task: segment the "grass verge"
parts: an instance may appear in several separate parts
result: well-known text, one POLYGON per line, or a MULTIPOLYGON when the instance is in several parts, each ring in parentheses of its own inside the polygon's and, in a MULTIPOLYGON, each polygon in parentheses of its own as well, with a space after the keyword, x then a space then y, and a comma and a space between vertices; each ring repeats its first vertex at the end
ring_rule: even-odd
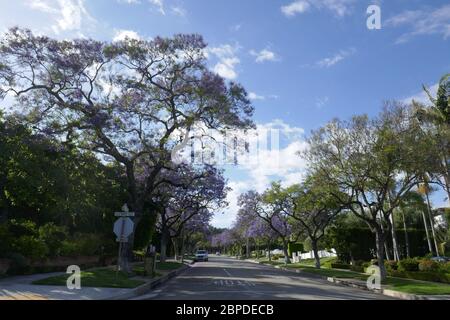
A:
MULTIPOLYGON (((134 288, 145 283, 144 281, 137 280, 128 278, 127 274, 120 272, 118 273, 112 269, 104 268, 100 268, 81 272, 81 287, 95 287, 118 288, 134 288)), ((66 286, 67 278, 71 275, 61 275, 38 280, 33 282, 33 284, 38 285, 43 285, 66 286)))
MULTIPOLYGON (((420 295, 450 295, 450 285, 443 283, 432 282, 400 278, 388 277, 384 284, 388 290, 389 289, 405 293, 420 295)), ((321 275, 322 276, 339 278, 344 279, 353 279, 365 281, 369 276, 366 274, 350 271, 321 268, 323 269, 318 269, 311 267, 306 267, 296 264, 287 265, 288 268, 298 268, 305 272, 321 275)))

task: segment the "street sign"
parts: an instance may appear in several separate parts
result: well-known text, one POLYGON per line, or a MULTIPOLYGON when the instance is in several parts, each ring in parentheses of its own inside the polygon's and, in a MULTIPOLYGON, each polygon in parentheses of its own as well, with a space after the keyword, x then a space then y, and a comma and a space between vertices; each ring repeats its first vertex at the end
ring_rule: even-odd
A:
POLYGON ((115 216, 118 217, 134 217, 135 215, 135 213, 134 212, 130 212, 128 207, 127 204, 124 204, 122 208, 122 212, 115 212, 115 216))
MULTIPOLYGON (((128 236, 132 234, 134 227, 134 222, 128 217, 121 217, 115 222, 113 231, 120 240, 124 240, 124 238, 128 238, 128 236)), ((122 242, 127 242, 125 241, 119 241, 122 242)))
POLYGON ((135 215, 135 213, 133 212, 115 212, 115 216, 118 217, 134 217, 135 215))

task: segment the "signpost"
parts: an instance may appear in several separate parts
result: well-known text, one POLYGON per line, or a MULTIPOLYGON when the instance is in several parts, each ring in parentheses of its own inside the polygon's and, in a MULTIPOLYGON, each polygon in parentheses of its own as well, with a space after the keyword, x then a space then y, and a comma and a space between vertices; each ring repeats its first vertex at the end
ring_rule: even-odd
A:
POLYGON ((123 269, 127 269, 127 267, 122 268, 122 244, 128 242, 128 237, 133 233, 134 227, 134 223, 130 218, 135 216, 135 212, 130 212, 126 203, 122 208, 122 212, 115 212, 115 216, 120 218, 114 223, 113 231, 117 237, 117 242, 119 242, 119 249, 118 256, 117 271, 121 271, 123 269))

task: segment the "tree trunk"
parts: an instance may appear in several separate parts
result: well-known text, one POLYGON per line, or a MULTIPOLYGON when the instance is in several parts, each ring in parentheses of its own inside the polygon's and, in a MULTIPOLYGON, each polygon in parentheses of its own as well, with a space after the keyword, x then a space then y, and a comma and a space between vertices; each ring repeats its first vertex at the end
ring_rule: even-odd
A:
POLYGON ((405 240, 406 251, 406 255, 409 259, 410 257, 410 252, 409 239, 408 235, 406 222, 405 217, 403 210, 400 212, 402 213, 402 217, 404 230, 405 240))
POLYGON ((311 239, 312 250, 313 250, 315 262, 315 266, 318 270, 319 269, 321 268, 321 264, 320 259, 318 248, 317 241, 316 239, 311 239))
POLYGON ((184 228, 183 228, 181 232, 181 260, 182 264, 184 262, 185 250, 185 243, 184 228))
POLYGON ((250 246, 249 239, 247 236, 246 243, 246 258, 249 259, 250 257, 250 246))
POLYGON ((390 216, 391 224, 392 224, 391 231, 392 236, 393 248, 394 259, 395 261, 399 261, 400 260, 400 256, 399 252, 397 239, 395 227, 394 213, 392 212, 390 216))
POLYGON ((424 224, 424 229, 425 227, 426 234, 429 250, 430 253, 433 254, 432 246, 430 237, 429 233, 427 220, 425 214, 425 213, 422 209, 422 216, 424 224))
POLYGON ((436 235, 434 226, 434 222, 432 210, 431 205, 428 194, 428 192, 425 194, 427 203, 429 217, 430 223, 431 228, 434 242, 436 254, 436 256, 438 256, 440 255, 439 250, 437 243, 436 235))
POLYGON ((283 251, 285 258, 285 264, 289 264, 291 263, 288 252, 288 243, 284 238, 283 241, 283 251))
POLYGON ((269 262, 272 261, 271 254, 271 242, 269 239, 268 244, 268 256, 269 262))
MULTIPOLYGON (((443 157, 444 174, 445 190, 447 194, 448 200, 450 203, 450 172, 448 164, 448 160, 444 150, 443 157)), ((442 145, 444 145, 443 143, 442 145)))
POLYGON ((162 230, 161 238, 160 257, 160 262, 164 262, 166 261, 167 253, 168 233, 167 231, 164 227, 162 230))
MULTIPOLYGON (((386 258, 387 261, 391 260, 390 258, 388 245, 386 241, 383 241, 384 245, 384 250, 386 258)), ((383 216, 381 212, 379 212, 380 223, 381 231, 384 234, 383 220, 383 216)))
POLYGON ((174 250, 174 257, 175 261, 178 261, 179 257, 178 252, 179 248, 178 247, 178 239, 174 237, 173 239, 172 237, 172 242, 174 250))
POLYGON ((380 274, 381 280, 385 280, 387 276, 386 267, 385 269, 384 261, 385 251, 384 253, 385 247, 385 237, 384 232, 380 229, 382 228, 377 228, 376 231, 376 242, 377 256, 378 266, 380 270, 380 274))

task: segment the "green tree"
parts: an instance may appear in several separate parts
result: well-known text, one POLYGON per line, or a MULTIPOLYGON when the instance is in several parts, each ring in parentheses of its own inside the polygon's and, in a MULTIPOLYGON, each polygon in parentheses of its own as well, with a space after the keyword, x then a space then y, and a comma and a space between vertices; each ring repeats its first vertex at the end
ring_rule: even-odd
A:
POLYGON ((384 264, 386 238, 391 234, 392 226, 390 217, 407 193, 417 185, 421 178, 421 170, 430 162, 427 141, 411 113, 409 108, 400 104, 394 103, 386 106, 382 113, 377 117, 371 120, 366 116, 355 116, 349 121, 334 120, 319 130, 314 132, 309 140, 310 148, 304 155, 311 165, 312 169, 339 192, 330 191, 337 201, 361 219, 366 222, 376 237, 377 257, 382 279, 386 278, 386 270, 384 264))
MULTIPOLYGON (((319 241, 325 236, 325 230, 335 217, 338 215, 342 208, 340 204, 328 189, 328 185, 321 181, 319 176, 310 175, 304 183, 296 185, 286 188, 285 195, 292 203, 292 210, 287 210, 286 214, 299 224, 302 232, 307 236, 311 243, 311 247, 314 254, 316 268, 320 268, 320 259, 318 245, 319 241)), ((337 195, 338 190, 335 190, 337 195)))
POLYGON ((436 96, 435 98, 426 86, 423 87, 430 101, 431 105, 426 105, 413 100, 413 106, 415 107, 417 118, 421 121, 423 130, 431 137, 431 141, 434 147, 431 151, 434 155, 438 155, 438 161, 433 165, 430 164, 427 168, 427 172, 432 177, 432 182, 438 184, 444 189, 447 194, 448 201, 450 201, 450 74, 446 74, 440 79, 436 96))

